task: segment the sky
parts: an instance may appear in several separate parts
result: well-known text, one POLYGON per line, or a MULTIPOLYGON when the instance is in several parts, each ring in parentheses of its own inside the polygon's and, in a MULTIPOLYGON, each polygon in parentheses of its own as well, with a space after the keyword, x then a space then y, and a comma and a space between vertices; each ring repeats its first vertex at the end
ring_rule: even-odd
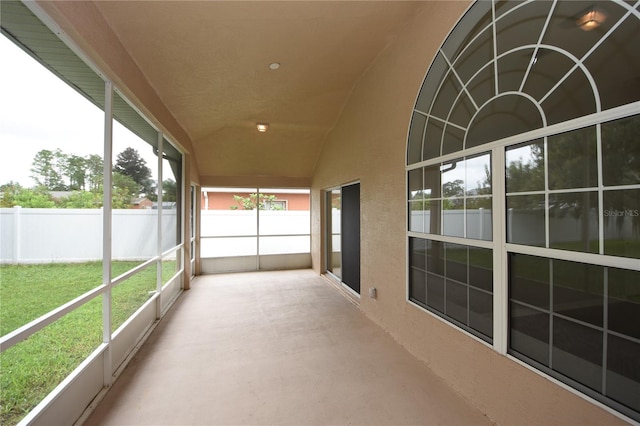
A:
MULTIPOLYGON (((37 152, 43 149, 54 150, 58 148, 68 154, 74 154, 82 157, 92 154, 103 156, 103 141, 104 115, 102 111, 32 58, 3 35, 0 35, 0 138, 0 185, 13 181, 19 183, 24 187, 32 187, 36 183, 31 177, 32 161, 37 152)), ((113 159, 127 147, 133 147, 147 163, 155 180, 157 159, 150 146, 116 122, 114 124, 113 159)))

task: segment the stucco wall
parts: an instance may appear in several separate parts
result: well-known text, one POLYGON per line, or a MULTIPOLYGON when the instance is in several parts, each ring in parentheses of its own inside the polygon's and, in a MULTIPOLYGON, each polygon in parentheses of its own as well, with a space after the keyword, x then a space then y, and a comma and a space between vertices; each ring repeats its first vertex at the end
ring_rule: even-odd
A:
POLYGON ((413 105, 428 66, 445 37, 470 4, 466 2, 425 2, 421 9, 393 39, 358 82, 338 122, 326 141, 312 180, 312 238, 313 268, 320 273, 324 264, 322 242, 322 189, 357 180, 361 182, 361 278, 362 290, 361 309, 473 404, 499 424, 613 424, 622 421, 604 410, 512 360, 429 314, 406 302, 406 237, 405 152, 407 133, 413 105), (375 300, 366 297, 368 287, 377 287, 379 297, 375 300))

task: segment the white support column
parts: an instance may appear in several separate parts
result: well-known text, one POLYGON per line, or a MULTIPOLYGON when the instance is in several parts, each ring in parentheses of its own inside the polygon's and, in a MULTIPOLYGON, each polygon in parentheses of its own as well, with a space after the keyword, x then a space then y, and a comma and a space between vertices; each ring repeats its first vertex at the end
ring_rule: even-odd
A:
POLYGON ((157 192, 157 204, 158 208, 157 213, 157 254, 158 258, 157 265, 157 280, 156 291, 158 295, 156 302, 156 319, 160 319, 162 312, 162 293, 161 295, 163 281, 162 276, 162 214, 163 210, 162 206, 163 200, 163 188, 162 184, 163 180, 163 136, 162 132, 158 132, 157 139, 158 150, 157 153, 157 169, 158 173, 157 192))
POLYGON ((181 221, 178 225, 180 228, 180 240, 176 243, 182 244, 182 248, 176 252, 176 266, 175 271, 182 270, 183 272, 180 282, 180 288, 185 289, 185 281, 190 279, 191 273, 190 261, 191 257, 190 252, 191 230, 190 222, 191 214, 191 189, 189 175, 189 168, 186 159, 186 154, 181 154, 181 165, 180 169, 181 175, 178 182, 182 188, 180 194, 179 204, 181 221), (190 214, 187 216, 187 211, 190 214))
POLYGON ((103 251, 102 255, 103 263, 103 283, 108 287, 103 295, 103 341, 106 345, 106 349, 104 353, 104 374, 103 378, 104 386, 108 387, 111 386, 113 377, 111 353, 112 293, 111 276, 112 272, 111 268, 112 248, 112 161, 113 115, 113 87, 112 82, 106 80, 105 85, 104 126, 104 138, 103 177, 103 206, 102 210, 103 216, 103 251))
POLYGON ((259 271, 260 269, 260 188, 256 188, 256 246, 256 270, 259 271))
POLYGON ((202 186, 196 186, 195 209, 195 227, 194 231, 195 241, 194 247, 195 255, 195 266, 194 275, 200 275, 201 271, 201 255, 200 251, 201 247, 201 228, 202 214, 201 216, 202 208, 202 198, 201 200, 202 186))

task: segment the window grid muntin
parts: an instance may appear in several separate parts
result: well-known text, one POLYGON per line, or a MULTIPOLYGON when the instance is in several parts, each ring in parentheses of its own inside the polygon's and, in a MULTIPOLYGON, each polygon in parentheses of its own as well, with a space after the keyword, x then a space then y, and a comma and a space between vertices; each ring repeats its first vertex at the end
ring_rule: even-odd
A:
MULTIPOLYGON (((505 197, 509 197, 531 195, 544 195, 545 199, 544 213, 545 219, 545 248, 550 248, 550 196, 556 194, 585 193, 597 193, 598 201, 597 212, 598 234, 598 253, 605 256, 605 246, 607 241, 605 238, 605 209, 604 198, 606 194, 610 194, 616 191, 623 191, 636 190, 640 189, 640 183, 636 184, 609 186, 604 186, 603 167, 602 134, 602 125, 619 120, 611 120, 606 122, 599 122, 572 129, 568 131, 544 136, 544 174, 545 190, 514 192, 505 192, 505 197), (598 185, 586 187, 555 189, 549 189, 549 159, 548 138, 584 129, 593 126, 596 133, 596 139, 597 157, 596 161, 597 167, 597 177, 598 185)), ((638 117, 640 120, 640 114, 636 115, 630 115, 624 118, 631 118, 638 117)), ((518 144, 504 145, 505 150, 510 147, 518 144)), ((511 241, 507 238, 506 243, 519 244, 511 241)), ((581 251, 575 251, 575 253, 584 253, 581 251)), ((510 231, 507 228, 507 237, 510 231)), ((627 257, 631 259, 636 258, 627 257)))
POLYGON ((479 153, 491 151, 494 148, 502 148, 524 142, 578 129, 592 125, 603 124, 620 119, 628 118, 638 114, 640 110, 640 101, 608 110, 569 120, 565 122, 549 125, 543 128, 533 130, 520 134, 510 136, 478 146, 466 148, 462 151, 448 154, 414 163, 405 166, 406 171, 448 161, 463 156, 471 156, 479 153))
MULTIPOLYGON (((544 123, 542 127, 546 127, 547 123, 546 115, 542 106, 545 100, 559 88, 564 81, 579 67, 589 81, 594 94, 594 99, 596 103, 596 113, 601 111, 600 99, 594 79, 582 63, 595 49, 590 50, 581 61, 569 52, 550 45, 539 45, 524 45, 510 50, 499 55, 490 62, 483 64, 473 76, 466 83, 462 82, 455 71, 455 60, 453 63, 442 53, 450 71, 454 74, 458 82, 462 87, 452 104, 446 119, 444 119, 432 114, 432 109, 442 86, 438 87, 428 113, 415 109, 414 111, 423 115, 429 118, 435 119, 443 123, 446 127, 450 125, 465 132, 465 142, 464 146, 466 147, 466 135, 470 126, 465 127, 450 121, 450 117, 457 104, 460 97, 465 94, 473 104, 476 110, 467 124, 473 123, 474 119, 481 109, 499 97, 503 96, 514 95, 522 96, 530 100, 539 110, 544 123), (552 87, 542 98, 536 99, 526 93, 520 92, 498 92, 491 98, 479 106, 467 88, 475 78, 475 77, 495 63, 496 68, 498 60, 502 58, 518 52, 533 49, 536 53, 540 47, 558 52, 566 56, 576 64, 571 68, 566 73, 557 84, 552 87)), ((440 143, 440 151, 442 155, 445 134, 443 133, 440 143)), ((528 73, 523 78, 521 89, 526 84, 528 73)), ((424 138, 422 142, 423 148, 423 159, 424 157, 424 138)), ((428 125, 428 121, 425 127, 425 135, 428 125)), ((530 67, 533 62, 534 56, 530 62, 530 67)))
MULTIPOLYGON (((407 171, 407 183, 408 187, 407 202, 408 209, 407 216, 409 232, 419 232, 430 235, 443 235, 463 238, 467 240, 476 241, 475 237, 469 237, 467 226, 467 216, 468 212, 467 205, 467 200, 480 200, 485 199, 492 202, 494 195, 491 181, 488 187, 482 187, 474 188, 475 190, 488 189, 489 193, 483 194, 469 194, 467 188, 469 175, 467 166, 468 162, 477 159, 488 157, 488 169, 492 171, 492 151, 481 151, 481 152, 466 156, 454 158, 446 162, 440 162, 424 167, 415 167, 407 171), (443 179, 442 167, 451 163, 462 163, 464 170, 464 179, 462 189, 462 196, 447 196, 444 192, 444 185, 449 182, 443 179), (445 210, 451 210, 444 207, 445 201, 462 200, 462 235, 445 234, 445 210), (426 216, 423 212, 421 229, 417 229, 412 224, 417 223, 413 218, 412 212, 417 211, 427 212, 426 203, 441 203, 438 209, 438 232, 426 232, 427 228, 426 216), (430 187, 426 185, 427 175, 424 170, 437 165, 441 170, 438 185, 438 195, 426 197, 426 192, 430 187), (412 179, 413 172, 421 170, 422 185, 421 189, 413 188, 415 178, 412 179), (413 208, 420 203, 424 207, 420 209, 413 208)), ((489 231, 489 238, 482 238, 486 240, 492 240, 492 231, 489 231)), ((486 234, 480 229, 479 235, 486 234)), ((487 216, 491 218, 491 210, 487 216)), ((491 229, 494 225, 491 219, 491 229)))
MULTIPOLYGON (((601 269, 602 278, 602 316, 603 322, 601 326, 562 314, 557 313, 554 304, 554 271, 555 263, 566 262, 577 264, 590 264, 570 259, 559 259, 546 256, 533 255, 535 257, 548 262, 548 284, 549 297, 546 308, 512 298, 511 292, 512 280, 509 274, 509 293, 508 305, 509 313, 508 354, 514 356, 544 372, 567 383, 594 398, 613 406, 618 410, 637 419, 638 413, 633 411, 638 408, 629 406, 609 396, 607 392, 607 376, 609 369, 607 362, 608 346, 607 341, 609 335, 613 336, 640 346, 640 338, 609 329, 609 306, 610 302, 609 291, 609 275, 611 271, 619 268, 608 265, 595 265, 601 269), (553 366, 554 354, 554 317, 602 333, 602 360, 600 365, 602 369, 601 390, 591 388, 586 384, 559 371, 553 366), (511 323, 513 319, 512 313, 514 305, 520 306, 548 317, 549 335, 548 341, 541 343, 548 345, 548 354, 547 365, 518 350, 512 347, 512 333, 513 329, 511 323)), ((522 254, 509 252, 509 264, 514 255, 522 257, 522 254)))
MULTIPOLYGON (((470 325, 471 309, 471 301, 470 294, 472 290, 493 298, 493 279, 491 284, 492 290, 487 290, 470 283, 470 269, 473 265, 469 260, 471 248, 479 248, 493 252, 492 244, 485 244, 484 247, 468 244, 466 240, 458 238, 453 240, 447 237, 436 239, 426 238, 422 235, 410 236, 409 241, 421 241, 425 244, 424 267, 419 267, 414 264, 412 247, 416 247, 413 243, 409 243, 409 282, 407 296, 408 301, 431 313, 452 323, 456 326, 487 343, 492 344, 493 340, 493 319, 491 315, 491 335, 486 334, 470 325), (448 282, 465 287, 466 297, 466 324, 448 313, 447 300, 448 282), (466 277, 466 282, 459 281, 448 273, 448 254, 449 246, 457 246, 466 249, 466 261, 465 265, 466 277), (438 273, 429 269, 427 258, 428 242, 442 243, 443 265, 442 273, 438 273), (429 274, 441 279, 443 295, 443 310, 441 311, 429 304, 429 274), (414 271, 421 273, 425 278, 423 283, 425 298, 425 303, 412 296, 412 289, 414 285, 413 276, 414 271)), ((492 302, 492 313, 495 308, 492 302)))
POLYGON ((544 24, 539 37, 536 47, 535 47, 527 68, 523 77, 522 81, 520 85, 519 91, 522 91, 525 85, 529 75, 535 63, 535 59, 538 57, 539 47, 542 43, 544 36, 547 32, 548 27, 554 13, 557 2, 555 0, 551 6, 548 13, 544 24))
MULTIPOLYGON (((593 52, 608 39, 610 35, 632 15, 640 16, 640 12, 626 4, 616 2, 617 6, 624 6, 628 10, 580 59, 569 52, 554 46, 540 43, 533 45, 524 45, 494 57, 491 61, 481 67, 482 70, 493 63, 497 64, 499 58, 517 51, 532 48, 536 50, 541 47, 556 51, 570 58, 575 64, 539 101, 540 105, 563 84, 565 80, 579 67, 590 83, 596 104, 596 113, 601 112, 601 103, 597 86, 593 77, 584 64, 593 52)), ((428 112, 420 111, 415 107, 414 111, 444 123, 445 127, 455 124, 434 115, 432 111, 444 83, 450 73, 454 73, 458 82, 463 86, 461 91, 466 91, 466 87, 469 83, 463 84, 455 71, 456 60, 463 56, 465 52, 490 26, 494 26, 494 21, 476 34, 458 54, 456 58, 452 61, 447 57, 443 49, 447 42, 439 50, 434 62, 440 57, 446 61, 446 68, 441 76, 440 82, 432 97, 428 112)), ((525 3, 510 9, 502 15, 496 18, 496 21, 505 16, 530 3, 525 3)), ((415 104, 418 105, 423 94, 422 89, 415 104)), ((425 141, 423 138, 421 150, 424 156, 425 141)), ((546 24, 541 34, 541 39, 545 36, 546 24)), ((551 7, 549 19, 556 7, 551 7)), ((425 135, 429 125, 428 121, 425 127, 425 135)), ((442 139, 440 153, 442 154, 442 139)), ((467 96, 472 99, 468 91, 467 96)), ((530 61, 531 65, 535 56, 530 61)), ((634 7, 638 7, 639 1, 634 7)), ((494 43, 498 41, 494 37, 494 43)), ((451 108, 455 107, 455 101, 451 108)))
MULTIPOLYGON (((469 148, 465 146, 458 152, 453 152, 442 155, 442 143, 439 150, 441 155, 430 158, 425 157, 427 145, 423 139, 421 148, 423 161, 407 165, 407 171, 420 167, 425 167, 435 164, 440 164, 458 157, 462 157, 482 151, 494 150, 496 163, 500 163, 500 157, 495 150, 500 150, 514 143, 522 142, 536 138, 546 138, 552 135, 594 125, 598 127, 597 153, 598 159, 598 206, 603 206, 602 197, 603 191, 618 189, 612 186, 606 188, 602 183, 602 153, 600 124, 607 122, 636 115, 640 110, 640 101, 637 100, 602 111, 598 109, 592 113, 568 119, 523 133, 511 136, 479 146, 469 148)), ((498 258, 502 258, 502 253, 515 252, 530 253, 543 257, 554 257, 559 260, 586 262, 607 267, 635 270, 640 270, 640 265, 636 259, 600 254, 572 252, 550 248, 542 248, 530 246, 524 246, 507 243, 504 249, 493 253, 498 258)), ((441 123, 445 128, 453 124, 431 114, 432 102, 428 108, 421 108, 427 112, 419 111, 417 105, 414 111, 427 117, 424 133, 425 137, 429 131, 430 120, 435 120, 441 123)), ((640 0, 633 5, 616 1, 617 6, 623 6, 628 12, 617 22, 616 27, 632 15, 640 19, 640 13, 637 9, 640 4, 640 0)), ((548 215, 549 194, 558 193, 577 192, 575 188, 548 191, 548 179, 545 188, 545 215, 548 215)), ((580 64, 575 65, 564 77, 565 81, 578 67, 587 68, 582 64, 598 46, 592 46, 589 52, 583 56, 580 64)), ((466 240, 454 237, 438 236, 431 234, 427 234, 427 238, 445 241, 455 241, 466 240)), ((638 416, 636 412, 630 413, 614 401, 607 401, 613 408, 633 417, 638 416)), ((505 223, 504 216, 497 212, 495 217, 501 217, 500 223, 494 223, 494 235, 501 235, 501 229, 495 229, 505 223)), ((605 244, 602 235, 603 221, 599 220, 599 234, 598 239, 600 248, 605 244)), ((565 382, 582 391, 581 385, 566 377, 565 382)), ((498 350, 501 346, 500 329, 495 329, 494 334, 498 333, 498 341, 493 344, 498 350)), ((496 283, 499 287, 494 290, 500 293, 507 289, 506 278, 504 284, 496 283)), ((502 194, 495 193, 494 206, 500 206, 502 194)), ((501 294, 497 294, 495 300, 505 302, 505 309, 508 305, 508 300, 504 299, 501 294)), ((557 83, 545 96, 544 101, 559 87, 557 83)), ((603 43, 604 39, 614 32, 614 28, 609 30, 605 37, 601 37, 598 44, 603 43)), ((408 236, 425 237, 423 233, 407 232, 408 236)), ((620 189, 635 189, 635 185, 622 185, 620 189)), ((444 43, 433 62, 437 62, 441 52, 445 47, 444 43)), ((508 319, 506 312, 503 318, 499 311, 496 318, 508 319)), ((492 1, 492 11, 495 21, 495 5, 492 1)), ((596 88, 594 79, 590 78, 590 85, 596 88)), ((500 182, 500 176, 495 176, 493 182, 500 182)), ((509 271, 503 261, 504 269, 503 274, 509 271)), ((436 98, 440 88, 439 86, 432 99, 436 98)), ((423 104, 419 96, 416 105, 423 104)), ((584 188, 582 192, 587 192, 592 187, 584 188)), ((496 310, 501 310, 501 306, 494 306, 496 310)), ((548 164, 548 159, 545 159, 545 168, 548 164)), ((524 7, 526 2, 516 7, 524 7)), ((469 42, 464 48, 468 47, 473 43, 469 42)), ((496 276, 500 276, 500 271, 497 271, 496 276)), ((478 37, 481 31, 474 35, 478 37)), ((545 149, 545 156, 549 150, 545 149)), ((548 235, 548 228, 544 234, 548 235)), ((493 265, 497 265, 495 258, 493 265)), ((419 95, 423 95, 422 89, 419 95)), ((445 138, 440 136, 441 141, 445 138)), ((446 69, 445 74, 450 71, 446 69)), ((464 22, 464 18, 459 21, 464 22)), ((458 94, 458 99, 462 95, 458 94)), ((425 82, 430 79, 426 78, 425 82)))
MULTIPOLYGON (((572 131, 595 124, 598 128, 597 139, 598 158, 602 158, 601 147, 601 125, 616 120, 632 117, 640 106, 640 102, 625 106, 609 112, 596 114, 592 117, 573 120, 569 123, 563 123, 523 134, 509 137, 501 141, 496 141, 489 144, 471 148, 459 153, 454 153, 441 157, 420 162, 406 167, 407 172, 417 169, 440 164, 458 158, 461 154, 465 158, 484 153, 489 146, 504 148, 536 138, 536 134, 550 136, 562 132, 572 131), (602 117, 599 122, 598 117, 602 117)), ((600 198, 605 188, 609 191, 631 189, 639 189, 640 185, 618 185, 605 187, 602 182, 602 161, 598 161, 598 175, 599 183, 598 187, 591 187, 587 188, 521 192, 522 193, 508 193, 504 195, 536 195, 572 192, 585 192, 597 190, 600 198)), ((599 240, 603 242, 604 230, 604 222, 599 219, 599 240)), ((640 268, 630 260, 628 264, 619 267, 631 269, 640 268)), ((604 265, 609 264, 614 260, 603 253, 599 254, 606 256, 604 265)), ((439 234, 425 233, 430 238, 439 238, 439 234)), ((599 263, 596 259, 590 258, 589 263, 599 263)), ((549 161, 545 161, 546 168, 549 161)), ((476 243, 481 240, 472 240, 476 243)), ((549 151, 545 149, 545 155, 549 151)), ((548 206, 548 200, 544 203, 548 206)), ((407 232, 411 235, 412 231, 407 232)))

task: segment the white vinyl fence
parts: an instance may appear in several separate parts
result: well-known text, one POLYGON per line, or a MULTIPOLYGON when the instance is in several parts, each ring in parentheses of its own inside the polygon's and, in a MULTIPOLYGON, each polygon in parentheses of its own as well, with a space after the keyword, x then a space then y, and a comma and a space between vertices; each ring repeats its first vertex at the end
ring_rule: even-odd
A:
MULTIPOLYGON (((0 263, 36 263, 102 261, 102 209, 38 209, 14 207, 0 209, 0 263)), ((145 260, 157 255, 157 210, 142 210, 124 209, 112 211, 112 259, 117 260, 145 260)), ((162 210, 162 251, 168 250, 176 245, 176 210, 162 210)))
POLYGON ((201 258, 212 258, 259 255, 310 253, 310 211, 259 211, 259 222, 256 210, 201 210, 201 258))
MULTIPOLYGON (((444 210, 440 219, 443 235, 463 237, 466 228, 466 238, 491 240, 492 234, 492 212, 486 208, 476 210, 444 210)), ((522 210, 508 209, 507 216, 508 241, 525 244, 536 245, 545 245, 545 210, 522 210)), ((638 236, 638 215, 637 210, 628 210, 615 217, 605 216, 603 225, 605 240, 627 240, 638 236)), ((554 243, 572 243, 581 238, 583 230, 583 218, 567 214, 549 217, 549 230, 554 243)), ((431 230, 431 216, 429 211, 409 211, 410 231, 429 233, 439 230, 431 230)), ((588 239, 598 241, 598 217, 596 209, 591 209, 588 216, 588 239)))

